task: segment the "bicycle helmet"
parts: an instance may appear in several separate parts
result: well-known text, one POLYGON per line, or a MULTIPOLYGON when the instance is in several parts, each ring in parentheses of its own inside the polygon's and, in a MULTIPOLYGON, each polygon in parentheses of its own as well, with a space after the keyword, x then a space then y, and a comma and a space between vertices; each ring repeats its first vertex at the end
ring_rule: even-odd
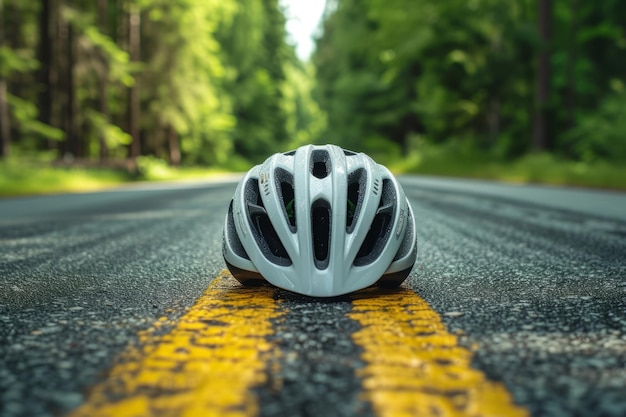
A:
POLYGON ((308 145, 289 152, 274 154, 263 163, 252 168, 238 184, 225 219, 223 241, 223 256, 231 274, 244 285, 252 285, 263 279, 278 287, 300 294, 319 297, 337 296, 361 289, 376 283, 388 286, 400 285, 406 278, 414 265, 417 253, 416 233, 413 212, 401 186, 387 168, 376 163, 365 154, 352 152, 333 145, 318 146, 308 145))

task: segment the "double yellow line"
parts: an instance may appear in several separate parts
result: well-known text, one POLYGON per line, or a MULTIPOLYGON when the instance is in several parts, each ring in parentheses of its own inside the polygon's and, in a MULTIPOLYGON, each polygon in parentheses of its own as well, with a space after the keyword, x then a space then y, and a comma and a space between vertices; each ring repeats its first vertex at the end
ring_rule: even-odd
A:
MULTIPOLYGON (((267 382, 269 358, 281 356, 278 346, 267 341, 272 332, 274 322, 286 313, 275 296, 277 290, 271 287, 243 288, 224 270, 212 283, 195 305, 180 319, 169 333, 162 335, 160 331, 167 319, 162 318, 150 329, 139 335, 139 346, 122 354, 104 382, 90 390, 86 403, 69 415, 73 417, 201 416, 250 417, 258 415, 259 405, 252 390, 267 382)), ((365 367, 357 373, 362 381, 364 399, 370 401, 377 416, 526 416, 527 412, 513 404, 509 394, 502 385, 490 381, 480 372, 470 367, 471 353, 458 346, 456 336, 448 333, 438 315, 416 294, 406 289, 385 292, 369 289, 355 294, 349 317, 361 324, 361 329, 352 335, 353 341, 362 348, 365 367)))

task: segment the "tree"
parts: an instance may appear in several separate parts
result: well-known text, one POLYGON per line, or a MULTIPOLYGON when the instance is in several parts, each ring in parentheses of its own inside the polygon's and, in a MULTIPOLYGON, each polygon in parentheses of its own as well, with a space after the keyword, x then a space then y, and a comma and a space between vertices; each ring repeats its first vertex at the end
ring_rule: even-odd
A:
MULTIPOLYGON (((109 121, 109 106, 107 94, 108 76, 109 75, 108 60, 105 52, 101 49, 100 54, 100 70, 98 76, 98 109, 104 120, 107 125, 109 121)), ((108 0, 98 0, 97 15, 98 13, 98 26, 101 33, 106 36, 108 31, 108 0)), ((106 130, 101 128, 98 133, 99 153, 99 157, 101 161, 105 161, 108 157, 108 146, 106 142, 106 130)))
POLYGON ((221 26, 217 39, 223 45, 225 62, 229 70, 224 86, 227 93, 232 99, 232 107, 236 122, 232 137, 233 146, 236 153, 246 158, 256 161, 263 159, 271 152, 281 151, 289 140, 286 129, 287 117, 285 111, 283 91, 286 82, 285 69, 293 52, 286 44, 285 35, 285 20, 277 0, 241 0, 232 21, 221 26))
MULTIPOLYGON (((43 123, 48 125, 52 124, 53 110, 53 92, 56 86, 57 75, 55 61, 53 60, 54 40, 55 36, 53 28, 56 28, 57 22, 56 17, 58 14, 58 1, 54 0, 42 2, 42 6, 39 15, 39 37, 37 53, 37 58, 40 64, 39 73, 39 85, 38 98, 39 120, 43 123)), ((47 144, 51 148, 56 147, 56 142, 51 141, 47 144)))
MULTIPOLYGON (((127 115, 128 131, 132 139, 130 147, 130 151, 129 155, 133 160, 141 154, 141 150, 139 126, 140 115, 139 78, 136 77, 134 82, 128 89, 128 98, 127 115)), ((141 62, 141 15, 139 7, 134 0, 130 0, 126 4, 128 16, 128 48, 131 64, 141 62)))
POLYGON ((577 44, 579 12, 580 7, 579 0, 570 0, 570 11, 571 15, 568 42, 567 82, 567 96, 566 100, 567 110, 567 124, 569 129, 575 128, 576 99, 577 92, 576 83, 576 69, 578 57, 578 46, 577 44))
POLYGON ((234 123, 230 108, 230 97, 222 88, 227 71, 223 61, 221 45, 215 40, 218 27, 228 21, 234 11, 234 3, 230 1, 209 0, 187 0, 176 2, 163 0, 150 2, 145 11, 147 18, 144 22, 144 55, 145 68, 142 74, 142 82, 152 87, 144 90, 142 101, 148 112, 141 117, 146 125, 146 147, 157 156, 168 159, 173 165, 184 159, 190 163, 223 163, 229 158, 231 150, 229 136, 234 123))
POLYGON ((76 157, 80 157, 84 156, 81 140, 78 127, 78 107, 76 93, 76 67, 78 58, 75 31, 75 28, 71 25, 69 21, 64 21, 62 31, 62 39, 65 44, 65 60, 63 73, 65 74, 64 85, 64 90, 66 94, 64 112, 64 130, 67 136, 66 148, 65 151, 70 155, 76 157))
MULTIPOLYGON (((6 157, 10 155, 11 145, 11 131, 8 107, 7 94, 7 85, 4 72, 0 68, 0 157, 6 157)), ((4 51, 4 7, 3 0, 0 0, 0 51, 4 51)))
POLYGON ((536 106, 534 120, 533 143, 533 148, 540 151, 546 150, 548 146, 549 118, 549 103, 551 92, 551 68, 550 64, 551 56, 552 22, 552 0, 538 0, 539 11, 538 15, 540 43, 541 42, 538 62, 536 92, 536 106))
POLYGON ((529 1, 507 3, 491 0, 470 3, 460 0, 433 2, 422 0, 339 0, 324 21, 324 34, 319 41, 314 59, 317 69, 321 104, 329 115, 328 133, 349 146, 357 146, 364 150, 377 149, 384 153, 395 148, 398 155, 409 150, 416 134, 432 143, 463 142, 502 156, 519 155, 531 146, 527 138, 532 137, 533 91, 532 84, 535 72, 532 62, 536 49, 536 34, 530 23, 529 1))

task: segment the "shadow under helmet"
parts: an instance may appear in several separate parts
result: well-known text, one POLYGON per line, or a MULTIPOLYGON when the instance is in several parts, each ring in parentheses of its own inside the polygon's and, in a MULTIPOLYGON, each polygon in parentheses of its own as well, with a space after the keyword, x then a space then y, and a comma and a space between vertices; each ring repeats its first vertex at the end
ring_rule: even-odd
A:
POLYGON ((352 152, 333 145, 318 146, 308 145, 289 152, 274 154, 263 163, 252 168, 239 183, 229 206, 224 225, 223 252, 225 261, 233 276, 245 285, 254 285, 261 279, 289 291, 310 296, 325 297, 338 296, 376 284, 396 287, 404 281, 415 263, 417 252, 415 224, 413 212, 401 186, 387 168, 376 163, 365 154, 352 152))

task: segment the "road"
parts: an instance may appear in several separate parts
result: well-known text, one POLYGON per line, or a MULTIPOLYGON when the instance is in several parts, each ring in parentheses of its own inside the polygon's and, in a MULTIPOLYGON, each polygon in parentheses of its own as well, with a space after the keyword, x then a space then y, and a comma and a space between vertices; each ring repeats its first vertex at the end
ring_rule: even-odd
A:
POLYGON ((236 182, 140 185, 95 193, 30 197, 0 200, 0 413, 1 417, 71 415, 198 415, 267 416, 520 415, 545 416, 626 416, 626 193, 416 177, 401 178, 415 212, 419 244, 418 261, 406 284, 396 292, 373 289, 327 301, 297 296, 272 287, 242 288, 225 272, 221 252, 222 221, 236 182))

